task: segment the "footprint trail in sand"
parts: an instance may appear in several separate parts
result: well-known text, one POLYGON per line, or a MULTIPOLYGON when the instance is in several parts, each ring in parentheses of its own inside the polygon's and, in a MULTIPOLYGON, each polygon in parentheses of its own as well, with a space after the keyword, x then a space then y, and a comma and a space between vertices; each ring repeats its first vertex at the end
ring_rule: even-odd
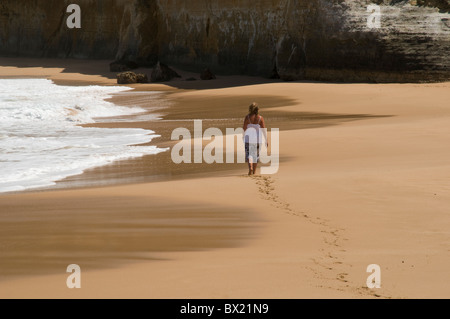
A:
POLYGON ((339 291, 350 291, 361 296, 365 296, 382 297, 374 292, 359 285, 350 283, 348 279, 349 273, 352 268, 351 264, 345 262, 345 253, 344 244, 348 239, 344 238, 345 229, 331 225, 330 221, 319 217, 315 217, 308 213, 296 210, 287 202, 283 200, 276 194, 275 181, 271 176, 252 176, 251 178, 256 181, 261 197, 270 202, 272 206, 280 210, 286 214, 298 217, 318 227, 320 232, 323 236, 323 246, 319 249, 320 254, 312 259, 314 266, 308 268, 318 280, 323 283, 318 285, 318 287, 331 289, 339 291))

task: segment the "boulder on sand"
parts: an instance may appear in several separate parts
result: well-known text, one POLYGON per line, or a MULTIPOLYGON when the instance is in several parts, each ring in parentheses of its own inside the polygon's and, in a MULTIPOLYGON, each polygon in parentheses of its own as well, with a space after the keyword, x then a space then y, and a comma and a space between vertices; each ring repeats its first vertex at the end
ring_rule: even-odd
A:
POLYGON ((207 69, 206 69, 202 72, 200 76, 201 80, 212 80, 216 79, 216 77, 211 71, 208 67, 207 69))
POLYGON ((137 79, 137 83, 149 83, 149 80, 147 74, 136 74, 137 79))
POLYGON ((154 69, 153 70, 151 76, 151 82, 164 82, 169 81, 176 77, 181 78, 181 76, 173 70, 166 65, 162 63, 158 62, 154 69))
POLYGON ((137 83, 137 75, 133 72, 124 72, 117 74, 117 83, 120 84, 132 84, 137 83))

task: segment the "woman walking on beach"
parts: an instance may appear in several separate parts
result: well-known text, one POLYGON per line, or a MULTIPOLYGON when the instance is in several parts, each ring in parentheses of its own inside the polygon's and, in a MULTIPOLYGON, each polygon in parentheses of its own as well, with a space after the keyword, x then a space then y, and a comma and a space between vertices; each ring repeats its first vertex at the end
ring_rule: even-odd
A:
MULTIPOLYGON (((254 175, 256 171, 258 165, 262 140, 260 133, 262 131, 265 136, 265 130, 261 130, 266 128, 265 122, 263 117, 259 115, 259 107, 257 103, 252 103, 249 108, 249 113, 246 117, 244 123, 244 131, 246 162, 248 163, 249 171, 248 175, 254 175)), ((266 141, 267 146, 267 138, 268 137, 264 136, 266 141)))

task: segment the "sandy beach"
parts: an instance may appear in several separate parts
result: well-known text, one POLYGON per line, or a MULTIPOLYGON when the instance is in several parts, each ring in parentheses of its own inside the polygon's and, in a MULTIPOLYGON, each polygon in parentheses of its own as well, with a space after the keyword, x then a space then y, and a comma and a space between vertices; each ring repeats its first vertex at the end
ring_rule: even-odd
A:
MULTIPOLYGON (((70 177, 49 189, 0 195, 0 298, 331 298, 448 298, 450 294, 450 214, 450 147, 450 83, 416 84, 335 84, 299 82, 282 82, 242 76, 225 76, 213 81, 186 82, 182 79, 162 84, 131 85, 139 94, 120 94, 111 100, 120 105, 140 105, 162 118, 146 122, 98 123, 99 127, 135 127, 151 129, 162 136, 151 143, 160 147, 171 147, 170 134, 177 127, 191 128, 194 119, 203 119, 206 125, 222 129, 241 126, 249 104, 258 101, 269 128, 280 128, 280 171, 274 175, 247 177, 245 164, 173 164, 168 152, 120 162, 86 171, 83 175, 70 177), (82 269, 82 288, 71 290, 66 285, 68 264, 79 264, 82 269), (367 267, 373 264, 381 266, 381 289, 367 289, 367 267), (150 92, 160 92, 150 98, 150 92)), ((0 58, 0 78, 48 78, 61 85, 116 85, 115 74, 108 72, 108 61, 90 61, 0 58)), ((199 76, 179 70, 182 77, 199 76)))

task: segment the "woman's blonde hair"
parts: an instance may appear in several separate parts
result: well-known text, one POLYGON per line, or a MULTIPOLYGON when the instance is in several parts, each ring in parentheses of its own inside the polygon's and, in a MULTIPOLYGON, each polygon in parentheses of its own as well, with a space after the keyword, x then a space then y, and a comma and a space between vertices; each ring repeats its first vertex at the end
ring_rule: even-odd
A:
POLYGON ((254 102, 255 103, 252 103, 249 107, 249 114, 252 115, 258 115, 259 113, 259 108, 258 104, 254 102))

